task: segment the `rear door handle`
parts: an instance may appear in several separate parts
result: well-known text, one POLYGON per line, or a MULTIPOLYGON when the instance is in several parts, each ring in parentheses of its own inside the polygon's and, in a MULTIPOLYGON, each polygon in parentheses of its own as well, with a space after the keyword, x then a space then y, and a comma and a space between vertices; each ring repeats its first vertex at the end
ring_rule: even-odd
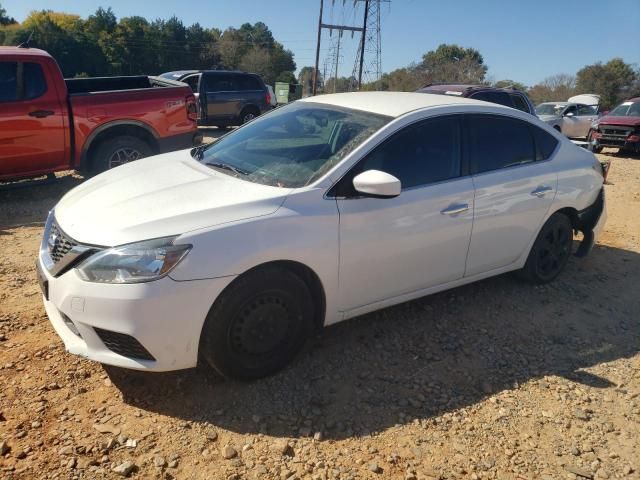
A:
POLYGON ((531 192, 531 196, 535 196, 541 198, 548 192, 553 191, 552 187, 546 186, 540 186, 531 192))
POLYGON ((469 210, 469 205, 467 204, 455 204, 457 205, 452 205, 441 211, 440 213, 444 215, 453 215, 465 212, 465 211, 469 210))
POLYGON ((49 116, 54 115, 55 112, 50 110, 37 110, 35 111, 29 112, 28 116, 39 118, 43 118, 49 116))

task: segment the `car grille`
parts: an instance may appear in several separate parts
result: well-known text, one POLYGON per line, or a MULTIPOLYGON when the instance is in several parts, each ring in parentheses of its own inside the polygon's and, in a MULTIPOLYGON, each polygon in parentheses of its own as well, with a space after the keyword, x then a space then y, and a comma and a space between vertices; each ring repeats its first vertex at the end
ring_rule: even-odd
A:
POLYGON ((93 327, 96 333, 108 349, 117 354, 133 359, 155 361, 155 359, 137 339, 129 335, 93 327))
POLYGON ((54 220, 51 226, 49 237, 47 240, 48 251, 50 256, 54 263, 58 263, 73 247, 79 244, 62 231, 55 220, 54 220))
POLYGON ((601 131, 603 135, 615 137, 621 137, 625 138, 632 133, 633 129, 632 127, 627 128, 621 127, 607 127, 601 126, 601 131))

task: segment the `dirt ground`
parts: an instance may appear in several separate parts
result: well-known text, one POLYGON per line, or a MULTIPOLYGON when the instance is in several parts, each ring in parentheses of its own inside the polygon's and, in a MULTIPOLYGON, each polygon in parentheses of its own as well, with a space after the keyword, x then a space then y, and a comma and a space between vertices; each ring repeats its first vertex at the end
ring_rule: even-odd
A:
POLYGON ((64 174, 56 183, 0 192, 0 478, 121 478, 236 479, 360 479, 365 478, 432 479, 525 479, 640 478, 640 159, 601 155, 612 160, 610 183, 606 188, 609 216, 606 230, 591 254, 585 259, 573 258, 560 278, 548 286, 533 287, 506 275, 428 297, 327 328, 315 338, 292 366, 271 378, 250 383, 224 381, 200 370, 163 374, 144 374, 108 368, 67 354, 46 318, 33 267, 46 213, 64 193, 82 181, 79 177, 64 174))

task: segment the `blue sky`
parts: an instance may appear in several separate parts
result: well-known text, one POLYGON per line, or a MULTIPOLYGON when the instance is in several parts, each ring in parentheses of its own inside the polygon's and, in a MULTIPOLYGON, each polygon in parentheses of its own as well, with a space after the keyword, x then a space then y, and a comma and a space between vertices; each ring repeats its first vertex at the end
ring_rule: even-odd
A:
MULTIPOLYGON (((455 43, 476 48, 482 53, 489 68, 489 76, 494 80, 507 78, 532 85, 555 73, 574 73, 584 65, 617 57, 640 66, 640 0, 461 0, 453 1, 431 0, 392 0, 390 5, 382 7, 382 71, 389 71, 419 60, 424 52, 435 48, 441 43, 455 43)), ((118 17, 136 15, 148 18, 167 18, 175 14, 187 25, 195 22, 222 29, 248 22, 262 21, 268 25, 277 39, 294 52, 298 68, 314 64, 319 0, 155 0, 151 2, 122 0, 0 0, 9 14, 21 21, 33 9, 50 9, 88 16, 100 6, 112 8, 118 17)), ((356 41, 347 36, 343 42, 339 73, 349 75, 354 64, 353 51, 356 41)), ((331 0, 325 0, 325 22, 329 21, 331 0)), ((321 63, 331 45, 328 40, 323 46, 321 63)), ((336 12, 342 1, 336 0, 336 12)), ((333 21, 342 20, 337 13, 333 21)))

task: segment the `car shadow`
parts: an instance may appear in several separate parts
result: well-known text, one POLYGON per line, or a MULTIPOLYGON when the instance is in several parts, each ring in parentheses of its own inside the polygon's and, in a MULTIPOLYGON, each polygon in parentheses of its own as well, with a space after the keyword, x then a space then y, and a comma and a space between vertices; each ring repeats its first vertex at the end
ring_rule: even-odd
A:
POLYGON ((201 368, 183 372, 152 374, 105 367, 114 385, 121 390, 125 403, 191 422, 205 422, 239 433, 267 433, 275 436, 298 437, 321 431, 326 439, 339 439, 379 432, 398 424, 422 421, 478 403, 486 397, 547 376, 561 376, 578 383, 602 389, 617 387, 608 379, 586 371, 590 366, 636 355, 640 347, 640 297, 636 294, 640 278, 640 254, 606 246, 597 246, 587 258, 572 260, 559 279, 546 286, 531 286, 507 274, 396 306, 324 329, 291 366, 275 376, 249 383, 223 380, 201 368))

